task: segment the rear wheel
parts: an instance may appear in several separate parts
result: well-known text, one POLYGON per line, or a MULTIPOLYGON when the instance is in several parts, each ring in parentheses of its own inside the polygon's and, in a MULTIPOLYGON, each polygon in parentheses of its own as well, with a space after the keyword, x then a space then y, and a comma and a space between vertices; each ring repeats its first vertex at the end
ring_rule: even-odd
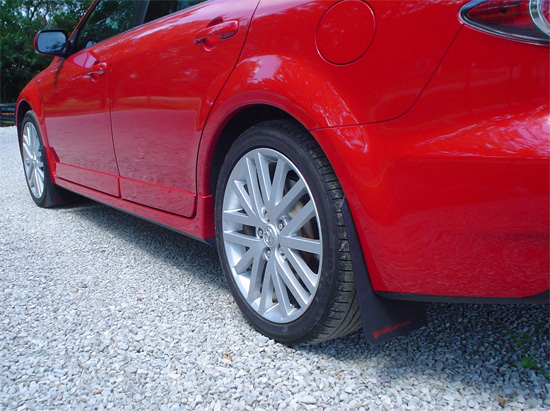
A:
POLYGON ((55 185, 51 180, 49 169, 42 138, 34 112, 30 111, 25 114, 22 125, 20 140, 20 150, 27 184, 31 197, 38 206, 46 208, 66 203, 72 199, 72 194, 55 185))
POLYGON ((229 285, 238 305, 248 320, 262 333, 278 341, 291 345, 316 343, 345 335, 360 327, 360 318, 348 251, 349 246, 340 208, 343 197, 342 189, 326 157, 310 134, 294 122, 277 121, 263 123, 253 127, 241 135, 230 149, 222 167, 216 194, 216 230, 221 263, 229 285))

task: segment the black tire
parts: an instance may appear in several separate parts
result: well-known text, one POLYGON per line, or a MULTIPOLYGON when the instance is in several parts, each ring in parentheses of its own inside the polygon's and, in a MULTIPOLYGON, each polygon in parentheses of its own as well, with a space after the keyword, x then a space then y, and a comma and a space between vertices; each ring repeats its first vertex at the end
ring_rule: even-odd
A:
POLYGON ((48 208, 68 203, 74 199, 74 194, 67 191, 62 188, 57 186, 52 182, 50 170, 45 152, 43 140, 36 116, 33 111, 28 111, 24 117, 20 131, 19 140, 19 144, 21 156, 25 173, 25 177, 30 194, 37 206, 44 208, 48 208), (32 126, 36 133, 38 147, 35 151, 35 156, 36 161, 33 167, 38 167, 43 174, 43 184, 41 189, 37 189, 35 184, 32 179, 27 173, 27 166, 24 151, 24 136, 28 126, 32 126))
MULTIPOLYGON (((265 122, 252 127, 243 133, 230 148, 222 166, 217 186, 215 208, 217 244, 222 268, 232 293, 239 307, 251 324, 263 334, 279 342, 289 345, 304 345, 315 344, 343 336, 359 329, 361 322, 352 269, 347 235, 341 211, 343 192, 339 182, 327 158, 310 133, 297 123, 285 120, 265 122), (297 319, 285 323, 281 323, 268 320, 249 304, 240 289, 231 270, 224 241, 223 222, 224 198, 227 186, 234 168, 243 157, 254 150, 264 150, 269 149, 281 154, 293 163, 308 186, 318 217, 317 222, 323 235, 319 236, 322 247, 322 262, 319 270, 317 288, 305 310, 297 319)), ((261 278, 265 278, 265 269, 261 278)))

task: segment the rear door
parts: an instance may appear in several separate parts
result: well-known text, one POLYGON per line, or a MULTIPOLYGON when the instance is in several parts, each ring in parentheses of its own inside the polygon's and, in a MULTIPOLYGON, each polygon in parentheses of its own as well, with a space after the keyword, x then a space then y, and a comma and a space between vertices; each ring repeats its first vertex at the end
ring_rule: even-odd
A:
POLYGON ((112 100, 111 116, 114 144, 120 175, 121 194, 124 199, 183 216, 193 216, 195 212, 196 190, 196 159, 201 133, 212 105, 237 61, 244 43, 250 21, 259 0, 231 0, 191 1, 151 1, 145 17, 146 24, 124 35, 125 47, 118 52, 112 66, 111 96, 112 100))

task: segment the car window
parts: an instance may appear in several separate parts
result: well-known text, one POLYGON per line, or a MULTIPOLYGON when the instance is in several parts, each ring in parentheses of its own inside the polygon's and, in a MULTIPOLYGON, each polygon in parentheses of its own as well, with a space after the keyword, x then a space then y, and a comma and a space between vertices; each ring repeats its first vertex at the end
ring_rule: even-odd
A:
POLYGON ((76 43, 78 51, 124 32, 140 24, 143 10, 147 3, 143 0, 102 0, 94 9, 79 32, 76 43))
POLYGON ((144 22, 146 23, 186 8, 196 5, 207 0, 151 0, 148 7, 144 22))

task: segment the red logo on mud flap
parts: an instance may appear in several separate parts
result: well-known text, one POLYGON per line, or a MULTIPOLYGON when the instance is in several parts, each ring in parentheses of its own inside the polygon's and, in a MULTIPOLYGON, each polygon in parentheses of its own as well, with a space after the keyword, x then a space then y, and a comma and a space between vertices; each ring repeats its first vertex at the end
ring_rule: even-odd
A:
POLYGON ((374 338, 376 339, 381 335, 394 332, 398 329, 411 324, 411 319, 409 319, 402 322, 384 327, 383 329, 378 330, 374 330, 373 333, 374 338))

